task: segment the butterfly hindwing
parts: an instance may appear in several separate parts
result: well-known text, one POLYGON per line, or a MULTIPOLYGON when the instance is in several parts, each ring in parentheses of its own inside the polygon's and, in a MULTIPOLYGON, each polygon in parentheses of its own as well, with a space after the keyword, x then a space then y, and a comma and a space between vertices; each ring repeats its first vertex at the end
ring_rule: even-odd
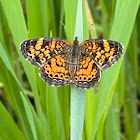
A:
POLYGON ((47 83, 51 85, 60 86, 70 84, 70 74, 68 70, 68 65, 67 61, 66 57, 67 58, 66 54, 62 53, 64 54, 58 55, 50 60, 41 70, 39 73, 40 77, 47 83))
POLYGON ((81 58, 80 59, 78 68, 77 66, 77 71, 76 71, 73 83, 77 86, 76 87, 87 89, 88 89, 94 86, 100 79, 101 74, 100 73, 100 69, 98 67, 95 63, 95 61, 88 56, 83 54, 81 58))

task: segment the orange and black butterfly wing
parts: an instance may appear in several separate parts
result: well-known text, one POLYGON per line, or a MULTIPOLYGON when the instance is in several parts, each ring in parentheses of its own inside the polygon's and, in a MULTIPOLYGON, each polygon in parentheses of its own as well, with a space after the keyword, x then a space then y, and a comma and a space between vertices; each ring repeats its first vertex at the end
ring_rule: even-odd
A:
POLYGON ((62 53, 63 52, 68 51, 72 45, 71 43, 63 39, 57 38, 38 38, 36 39, 32 39, 23 41, 20 45, 20 48, 23 55, 29 62, 37 67, 41 68, 42 67, 49 61, 56 56, 62 53))
POLYGON ((50 85, 58 86, 62 86, 65 85, 70 84, 70 74, 68 70, 67 54, 65 53, 60 54, 62 55, 58 55, 50 60, 49 62, 45 64, 45 67, 44 65, 39 73, 40 76, 44 81, 50 85))
POLYGON ((92 87, 96 84, 97 84, 101 76, 100 71, 100 70, 93 59, 91 59, 88 55, 82 54, 82 56, 79 60, 79 65, 77 66, 77 70, 75 74, 75 76, 73 80, 74 85, 77 87, 84 89, 88 89, 92 87))
POLYGON ((92 58, 101 70, 103 70, 109 67, 113 64, 118 61, 123 51, 123 45, 118 42, 109 40, 99 39, 90 39, 92 40, 87 40, 81 43, 80 45, 82 52, 86 54, 92 58))

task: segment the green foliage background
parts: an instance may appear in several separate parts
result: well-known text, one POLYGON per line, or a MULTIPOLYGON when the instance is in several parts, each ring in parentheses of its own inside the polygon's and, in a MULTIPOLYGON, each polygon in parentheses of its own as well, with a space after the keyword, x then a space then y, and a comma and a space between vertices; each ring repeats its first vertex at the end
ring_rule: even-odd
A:
MULTIPOLYGON (((70 86, 60 87, 51 87, 43 82, 38 75, 39 70, 26 61, 21 54, 19 47, 20 42, 28 38, 45 37, 58 37, 65 38, 72 42, 74 37, 66 30, 64 32, 64 27, 60 25, 60 21, 63 21, 70 31, 74 33, 74 30, 80 30, 75 28, 76 21, 80 20, 76 16, 76 12, 81 12, 77 8, 78 0, 17 0, 0 0, 0 140, 26 140, 41 140, 39 139, 48 140, 70 140, 70 86)), ((86 90, 86 99, 85 118, 82 139, 85 140, 116 140, 120 139, 124 140, 128 139, 129 140, 140 139, 140 119, 138 119, 140 108, 140 76, 139 72, 140 40, 140 10, 139 8, 140 0, 87 0, 85 6, 85 0, 83 0, 83 21, 78 21, 83 23, 83 29, 87 28, 89 24, 93 23, 94 27, 90 27, 90 36, 94 38, 102 38, 114 40, 120 42, 124 45, 124 52, 119 62, 110 68, 102 72, 102 77, 98 85, 90 90, 86 90)), ((83 34, 83 39, 89 39, 89 34, 87 29, 83 34)))

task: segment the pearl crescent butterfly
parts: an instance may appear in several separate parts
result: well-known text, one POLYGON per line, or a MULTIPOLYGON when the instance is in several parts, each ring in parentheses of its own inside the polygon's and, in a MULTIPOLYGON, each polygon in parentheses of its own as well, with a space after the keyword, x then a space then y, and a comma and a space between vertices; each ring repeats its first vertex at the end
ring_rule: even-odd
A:
POLYGON ((87 40, 79 44, 78 39, 76 36, 75 39, 72 44, 68 41, 63 39, 57 38, 42 38, 26 40, 21 43, 20 46, 21 51, 24 57, 32 64, 37 67, 41 69, 39 73, 40 77, 47 83, 50 85, 59 86, 67 85, 72 83, 73 84, 77 87, 84 89, 88 89, 92 87, 96 84, 97 84, 101 76, 101 70, 105 70, 113 64, 118 61, 123 51, 123 45, 118 42, 109 40, 99 39, 95 39, 87 40))

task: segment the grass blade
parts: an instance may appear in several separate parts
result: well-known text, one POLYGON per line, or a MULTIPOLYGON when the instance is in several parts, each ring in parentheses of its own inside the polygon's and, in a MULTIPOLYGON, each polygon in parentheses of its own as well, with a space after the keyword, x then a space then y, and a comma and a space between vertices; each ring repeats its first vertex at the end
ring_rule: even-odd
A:
POLYGON ((82 137, 83 128, 84 124, 85 108, 85 98, 86 100, 85 95, 86 97, 85 92, 83 89, 79 89, 73 86, 71 86, 71 105, 70 109, 71 111, 70 116, 71 114, 70 119, 71 124, 70 127, 71 125, 70 132, 71 140, 80 140, 82 137))
MULTIPOLYGON (((21 54, 20 50, 19 45, 22 41, 28 38, 28 34, 24 18, 22 9, 19 0, 12 0, 7 3, 7 1, 5 0, 3 0, 1 3, 5 13, 12 35, 17 48, 18 53, 22 64, 28 79, 31 87, 34 94, 38 95, 38 93, 36 83, 34 68, 25 60, 21 54), (13 21, 13 17, 15 17, 14 19, 13 21), (20 20, 20 25, 19 23, 20 20)), ((39 112, 40 112, 39 98, 35 98, 36 105, 38 113, 39 112)))
POLYGON ((119 140, 120 138, 119 129, 117 125, 117 122, 114 109, 112 104, 109 109, 108 116, 107 114, 106 128, 106 139, 109 140, 113 140, 111 139, 115 140, 119 140))
POLYGON ((116 81, 119 71, 120 66, 123 59, 124 54, 126 50, 127 45, 133 28, 136 16, 137 10, 138 10, 139 0, 136 0, 135 2, 124 0, 123 2, 120 0, 118 0, 116 5, 115 16, 111 33, 110 38, 111 39, 113 39, 122 42, 125 47, 123 55, 121 58, 121 60, 116 64, 114 66, 107 70, 102 73, 102 79, 101 77, 100 87, 98 91, 99 97, 99 103, 97 109, 95 120, 93 128, 92 139, 94 139, 96 134, 97 128, 98 130, 99 123, 103 114, 107 104, 110 99, 112 91, 116 83, 116 81), (126 14, 129 12, 129 9, 134 9, 132 8, 136 9, 132 11, 130 15, 126 14), (128 19, 132 21, 128 23, 128 19), (127 5, 127 9, 126 7, 127 5), (125 10, 124 8, 125 6, 125 10))
MULTIPOLYGON (((71 140, 80 140, 82 136, 83 128, 84 124, 85 108, 85 90, 82 90, 77 88, 72 85, 71 86, 71 98, 70 102, 71 100, 70 115, 71 115, 70 118, 71 126, 70 130, 70 134, 71 140)), ((82 5, 82 0, 78 0, 77 9, 76 21, 75 30, 75 36, 78 36, 80 43, 83 39, 83 33, 81 33, 83 30, 83 20, 82 7, 83 3, 82 5)))
POLYGON ((5 140, 12 140, 10 139, 16 140, 20 140, 18 139, 22 140, 26 140, 25 139, 23 135, 20 131, 17 126, 14 122, 13 120, 7 111, 4 107, 0 101, 0 109, 1 107, 0 112, 0 139, 5 140))
POLYGON ((7 68, 11 73, 19 85, 21 89, 21 87, 20 82, 18 80, 14 72, 9 60, 5 51, 0 42, 0 56, 2 60, 6 66, 7 68))
POLYGON ((30 108, 29 103, 28 104, 22 93, 20 93, 22 98, 25 110, 28 121, 31 128, 31 130, 33 134, 33 138, 34 140, 38 140, 37 135, 36 129, 34 121, 33 115, 30 108))
POLYGON ((48 87, 48 92, 45 94, 47 94, 46 96, 46 100, 47 104, 46 102, 47 115, 49 127, 50 137, 52 139, 58 139, 65 140, 64 125, 63 126, 62 116, 59 104, 58 96, 57 92, 57 88, 55 87, 48 87))

